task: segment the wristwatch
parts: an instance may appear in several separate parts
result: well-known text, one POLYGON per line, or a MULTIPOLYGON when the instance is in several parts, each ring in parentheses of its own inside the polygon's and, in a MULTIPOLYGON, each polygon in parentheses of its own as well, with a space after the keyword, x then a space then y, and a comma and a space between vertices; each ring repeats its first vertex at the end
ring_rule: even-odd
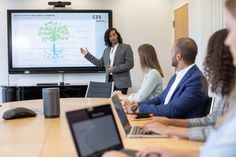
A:
POLYGON ((135 105, 131 107, 131 109, 132 113, 136 113, 137 110, 139 106, 137 105, 135 105))

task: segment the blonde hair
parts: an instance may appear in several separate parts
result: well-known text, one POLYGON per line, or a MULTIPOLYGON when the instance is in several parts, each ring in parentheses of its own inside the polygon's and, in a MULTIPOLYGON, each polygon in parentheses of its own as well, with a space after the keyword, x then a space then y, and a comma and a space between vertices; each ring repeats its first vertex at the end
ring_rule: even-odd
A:
POLYGON ((140 46, 139 45, 138 52, 140 57, 140 61, 141 67, 143 71, 146 71, 147 68, 151 68, 155 69, 159 72, 162 77, 164 76, 160 65, 157 57, 156 52, 153 46, 149 44, 144 44, 140 46))

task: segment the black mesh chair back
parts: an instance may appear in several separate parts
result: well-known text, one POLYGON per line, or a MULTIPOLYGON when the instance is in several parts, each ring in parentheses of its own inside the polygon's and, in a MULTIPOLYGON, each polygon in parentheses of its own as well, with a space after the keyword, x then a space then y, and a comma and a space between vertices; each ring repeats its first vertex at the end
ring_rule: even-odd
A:
POLYGON ((91 98, 110 98, 113 91, 114 85, 114 83, 112 82, 96 82, 90 81, 90 82, 87 89, 86 94, 86 96, 84 97, 91 98))
POLYGON ((211 111, 213 106, 214 98, 210 97, 209 96, 208 102, 205 108, 204 115, 205 116, 207 116, 211 111))

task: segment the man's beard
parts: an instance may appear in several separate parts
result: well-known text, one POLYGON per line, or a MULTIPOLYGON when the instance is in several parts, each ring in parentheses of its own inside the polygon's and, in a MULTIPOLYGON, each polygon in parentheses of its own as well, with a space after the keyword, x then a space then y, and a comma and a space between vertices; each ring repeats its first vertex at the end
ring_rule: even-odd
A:
POLYGON ((172 66, 176 68, 178 65, 178 63, 176 59, 172 59, 172 66))

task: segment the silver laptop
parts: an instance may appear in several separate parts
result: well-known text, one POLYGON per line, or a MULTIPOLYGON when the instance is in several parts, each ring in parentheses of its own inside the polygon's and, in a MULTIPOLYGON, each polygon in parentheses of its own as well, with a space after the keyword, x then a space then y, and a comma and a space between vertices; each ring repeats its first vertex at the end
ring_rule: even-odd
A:
POLYGON ((76 148, 78 156, 83 157, 97 157, 101 156, 105 152, 111 150, 119 150, 125 153, 130 156, 134 157, 137 152, 133 150, 123 149, 124 148, 118 129, 114 119, 113 113, 110 104, 105 104, 107 105, 100 106, 84 109, 67 112, 66 111, 66 115, 70 129, 76 148))
POLYGON ((153 137, 157 138, 164 137, 168 137, 168 135, 163 135, 152 132, 145 134, 141 133, 141 127, 139 126, 131 126, 124 110, 120 101, 119 97, 117 95, 113 95, 111 98, 113 104, 116 110, 121 122, 127 136, 127 137, 134 138, 132 137, 139 138, 144 137, 149 138, 153 138, 153 137))

